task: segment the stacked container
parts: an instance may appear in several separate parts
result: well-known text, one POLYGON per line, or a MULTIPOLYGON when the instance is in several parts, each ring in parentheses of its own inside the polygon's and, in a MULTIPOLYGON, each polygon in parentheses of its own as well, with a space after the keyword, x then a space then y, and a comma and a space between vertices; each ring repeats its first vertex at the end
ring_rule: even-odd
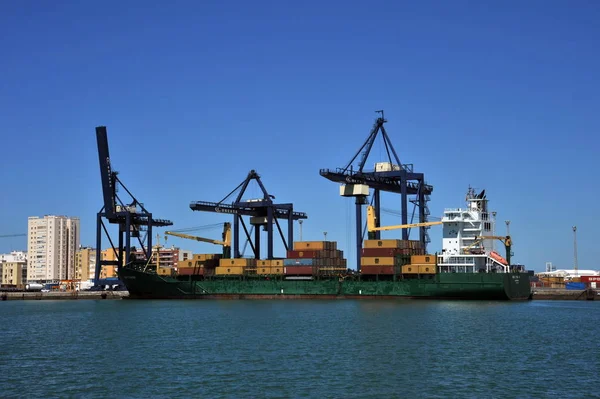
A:
POLYGON ((417 256, 425 254, 420 241, 412 240, 384 239, 386 240, 365 240, 361 258, 361 274, 366 275, 394 275, 403 273, 403 267, 411 264, 411 256, 417 256))
POLYGON ((194 254, 191 260, 178 261, 177 275, 197 275, 210 276, 215 274, 215 270, 222 256, 221 254, 194 254))
POLYGON ((343 251, 337 249, 337 242, 333 241, 299 241, 294 243, 294 250, 287 250, 287 258, 283 260, 284 268, 284 274, 289 275, 303 276, 320 274, 321 275, 334 275, 347 270, 347 261, 343 257, 343 251))
POLYGON ((256 274, 261 275, 279 275, 283 274, 283 259, 274 259, 272 260, 258 260, 256 267, 256 274))
POLYGON ((233 275, 252 274, 256 274, 256 259, 244 258, 229 258, 225 259, 219 259, 219 266, 215 270, 215 275, 233 275))
POLYGON ((436 265, 436 255, 412 255, 411 257, 410 264, 402 267, 402 274, 435 274, 437 266, 436 265))

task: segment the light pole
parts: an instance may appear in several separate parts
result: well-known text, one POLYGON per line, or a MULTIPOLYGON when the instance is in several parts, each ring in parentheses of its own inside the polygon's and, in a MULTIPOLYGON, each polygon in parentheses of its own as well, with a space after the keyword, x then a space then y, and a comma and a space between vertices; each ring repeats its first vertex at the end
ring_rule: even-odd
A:
POLYGON ((574 270, 576 277, 578 274, 578 269, 577 250, 577 233, 576 235, 577 228, 578 227, 574 226, 572 228, 574 235, 574 270))
POLYGON ((324 233, 323 231, 324 237, 324 241, 328 240, 326 239, 327 235, 327 234, 326 230, 324 233))
MULTIPOLYGON (((492 219, 493 227, 492 236, 495 236, 496 234, 495 229, 496 217, 497 213, 498 212, 494 211, 492 213, 493 221, 492 219)), ((495 239, 493 239, 492 242, 492 250, 495 251, 495 239)))
POLYGON ((302 241, 302 226, 303 220, 301 219, 299 220, 300 232, 300 240, 298 241, 302 241))
POLYGON ((510 220, 506 220, 505 222, 506 224, 507 232, 507 236, 510 236, 510 230, 509 228, 510 224, 510 220))

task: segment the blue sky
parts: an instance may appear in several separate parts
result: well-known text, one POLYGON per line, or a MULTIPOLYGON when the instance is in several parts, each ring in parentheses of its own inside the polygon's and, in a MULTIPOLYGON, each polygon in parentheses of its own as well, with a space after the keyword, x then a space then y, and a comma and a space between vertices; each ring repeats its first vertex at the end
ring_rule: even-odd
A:
MULTIPOLYGON (((0 112, 2 124, 2 185, 0 234, 25 233, 28 215, 63 214, 81 217, 82 244, 95 244, 95 215, 102 203, 94 127, 107 125, 113 165, 127 185, 155 215, 175 221, 174 229, 228 221, 220 215, 191 212, 188 202, 198 200, 218 201, 243 180, 250 169, 257 169, 270 193, 310 215, 303 227, 303 239, 322 239, 323 231, 353 258, 354 207, 350 199, 340 198, 337 185, 319 176, 319 169, 341 167, 347 163, 366 138, 379 108, 385 110, 388 132, 403 163, 413 163, 435 189, 430 204, 431 214, 440 217, 445 207, 462 206, 468 185, 486 190, 500 221, 510 219, 516 261, 540 271, 548 260, 563 268, 573 267, 573 224, 578 226, 579 268, 597 268, 600 248, 594 243, 599 231, 595 209, 600 190, 598 182, 599 79, 600 5, 594 1, 530 1, 314 2, 214 1, 42 2, 26 1, 3 4, 0 14, 0 112)), ((2 238, 0 252, 26 248, 25 238, 2 238)), ((173 240, 168 241, 199 252, 217 250, 211 245, 173 240)), ((430 250, 441 249, 441 228, 432 227, 430 250)), ((399 210, 399 197, 386 195, 382 207, 399 210)), ((382 147, 378 142, 368 163, 375 163, 382 147)), ((383 224, 396 224, 399 218, 387 215, 383 224)))

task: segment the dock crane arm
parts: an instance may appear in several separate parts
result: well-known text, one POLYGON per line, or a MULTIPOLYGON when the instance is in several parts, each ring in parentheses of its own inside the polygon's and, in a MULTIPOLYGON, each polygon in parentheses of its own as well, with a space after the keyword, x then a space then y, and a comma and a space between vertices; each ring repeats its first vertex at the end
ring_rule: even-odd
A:
POLYGON ((505 245, 506 253, 506 261, 510 267, 511 261, 511 252, 512 240, 510 236, 479 236, 475 237, 475 241, 463 249, 466 251, 478 244, 483 240, 490 239, 496 239, 501 241, 505 245))
POLYGON ((228 222, 224 223, 224 228, 222 236, 222 240, 217 240, 180 233, 171 231, 166 231, 165 234, 168 235, 187 239, 219 245, 223 246, 223 257, 227 258, 231 257, 231 224, 228 222))
POLYGON ((439 225, 443 223, 442 221, 425 222, 421 223, 415 223, 399 225, 388 226, 380 227, 376 227, 375 220, 376 220, 375 213, 375 208, 372 206, 367 206, 367 226, 369 232, 382 231, 392 230, 397 229, 405 229, 415 227, 423 227, 428 226, 439 225))

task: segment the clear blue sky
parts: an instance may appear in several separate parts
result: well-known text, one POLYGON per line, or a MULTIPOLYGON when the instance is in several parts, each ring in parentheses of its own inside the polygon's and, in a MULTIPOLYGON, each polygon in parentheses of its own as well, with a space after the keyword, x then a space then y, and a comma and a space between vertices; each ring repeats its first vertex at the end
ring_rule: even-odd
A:
MULTIPOLYGON (((256 169, 279 202, 291 202, 310 215, 303 228, 303 239, 321 239, 323 230, 352 256, 354 209, 350 199, 340 198, 337 185, 319 176, 319 168, 344 166, 365 140, 378 109, 384 109, 389 122, 386 127, 403 163, 413 163, 435 188, 430 205, 432 214, 440 217, 445 207, 462 206, 468 185, 485 188, 501 222, 510 218, 516 261, 540 271, 547 260, 564 269, 573 267, 573 224, 578 226, 579 268, 599 268, 597 200, 599 195, 598 136, 600 125, 600 57, 600 3, 593 1, 529 1, 316 2, 178 1, 78 2, 22 1, 2 4, 0 15, 0 118, 2 132, 0 234, 26 232, 28 215, 63 214, 81 217, 81 244, 95 244, 95 215, 102 203, 94 127, 106 124, 113 163, 130 189, 158 216, 174 220, 176 229, 225 221, 222 216, 189 211, 190 200, 219 200, 243 180, 249 169, 256 169)), ((26 248, 26 239, 0 239, 0 252, 26 248)), ((172 241, 179 246, 199 251, 217 249, 189 242, 172 241)), ((431 251, 441 249, 441 230, 433 227, 431 251)), ((383 207, 399 209, 399 197, 386 196, 383 207)), ((387 216, 383 224, 398 223, 397 217, 387 216)), ((373 155, 382 154, 378 143, 373 155)))

